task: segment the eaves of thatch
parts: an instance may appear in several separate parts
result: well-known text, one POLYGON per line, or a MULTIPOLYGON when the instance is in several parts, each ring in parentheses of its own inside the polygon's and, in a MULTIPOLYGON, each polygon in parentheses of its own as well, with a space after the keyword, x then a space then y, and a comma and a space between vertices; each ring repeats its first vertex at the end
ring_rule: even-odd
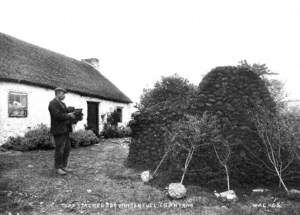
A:
POLYGON ((7 35, 0 33, 0 81, 20 83, 51 89, 53 89, 59 86, 66 88, 70 92, 85 96, 93 97, 113 101, 123 103, 131 103, 132 101, 96 69, 92 66, 82 61, 77 60, 37 46, 20 40, 7 35))

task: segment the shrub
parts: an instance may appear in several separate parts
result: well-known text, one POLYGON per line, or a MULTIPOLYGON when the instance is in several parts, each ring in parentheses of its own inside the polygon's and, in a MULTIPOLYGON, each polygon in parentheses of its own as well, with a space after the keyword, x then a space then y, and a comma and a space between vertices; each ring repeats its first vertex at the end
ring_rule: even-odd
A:
MULTIPOLYGON (((50 133, 50 129, 44 124, 40 124, 35 128, 25 133, 24 137, 16 136, 18 137, 9 137, 5 144, 2 145, 3 148, 11 150, 23 151, 34 150, 40 150, 38 149, 45 150, 54 149, 55 146, 50 133)), ((80 130, 75 132, 70 135, 71 146, 73 147, 86 146, 94 144, 99 141, 98 137, 90 130, 80 130)))
POLYGON ((258 107, 258 111, 253 114, 253 121, 256 127, 256 131, 262 140, 256 144, 259 144, 260 148, 264 153, 265 157, 257 157, 256 152, 252 152, 254 159, 260 161, 261 163, 267 171, 272 173, 278 177, 279 181, 279 187, 281 184, 288 193, 287 182, 292 185, 292 184, 296 184, 300 177, 300 172, 298 171, 300 167, 299 157, 300 123, 298 117, 292 112, 288 111, 282 112, 270 113, 269 110, 258 107))
POLYGON ((187 169, 191 161, 190 169, 196 170, 199 165, 198 161, 194 162, 191 162, 194 154, 199 154, 203 149, 214 148, 215 155, 212 149, 206 153, 207 158, 204 160, 212 160, 216 155, 222 167, 224 167, 226 172, 228 184, 228 191, 229 189, 229 176, 228 167, 227 163, 230 157, 230 145, 226 141, 222 135, 222 128, 220 127, 216 117, 212 115, 206 112, 201 117, 197 117, 189 115, 185 115, 180 121, 174 122, 170 132, 168 130, 169 136, 169 144, 167 151, 171 145, 171 155, 169 159, 170 165, 176 167, 172 169, 184 170, 181 182, 183 181, 185 173, 187 173, 187 169))
POLYGON ((72 147, 76 148, 80 146, 86 146, 95 144, 99 142, 99 140, 98 138, 92 130, 79 130, 72 133, 71 133, 70 137, 71 145, 72 147))
POLYGON ((128 123, 132 131, 132 141, 130 145, 128 160, 128 165, 146 165, 146 167, 153 167, 160 159, 164 153, 164 149, 168 142, 166 138, 166 130, 170 130, 173 123, 183 118, 184 114, 189 114, 191 102, 196 91, 195 86, 191 84, 185 79, 176 75, 168 77, 163 77, 162 80, 156 83, 153 89, 144 90, 144 94, 142 95, 140 104, 138 107, 139 111, 132 115, 133 120, 128 123))
POLYGON ((25 133, 24 138, 23 140, 25 145, 29 147, 27 148, 30 150, 41 149, 45 150, 52 149, 54 148, 54 144, 52 140, 51 139, 50 130, 47 126, 43 124, 39 124, 33 129, 25 133))
MULTIPOLYGON (((188 96, 196 90, 196 86, 195 86, 188 81, 188 80, 183 78, 176 74, 173 75, 168 77, 162 77, 161 81, 156 82, 156 83, 153 89, 144 89, 144 93, 141 97, 141 101, 139 106, 139 110, 141 110, 155 106, 169 100, 174 100, 178 99, 183 96, 188 96)), ((184 99, 188 99, 188 97, 183 97, 184 99)), ((186 103, 181 103, 184 104, 186 103)))
MULTIPOLYGON (((284 172, 288 170, 290 165, 294 162, 296 147, 295 149, 294 143, 297 138, 294 131, 293 124, 287 117, 284 117, 280 114, 272 114, 267 110, 263 108, 258 108, 260 110, 253 114, 253 121, 256 127, 257 133, 261 140, 259 143, 261 148, 266 156, 264 160, 260 159, 256 157, 255 158, 262 162, 265 168, 276 175, 279 179, 281 186, 282 184, 287 193, 288 189, 284 181, 283 176, 284 172)), ((253 151, 252 154, 256 154, 253 151)))
POLYGON ((108 138, 116 138, 118 135, 117 131, 117 127, 116 126, 112 126, 106 123, 105 122, 103 130, 101 131, 100 136, 102 136, 107 139, 108 138))
POLYGON ((28 149, 27 145, 23 144, 25 143, 23 139, 25 138, 18 136, 15 137, 9 137, 7 141, 0 147, 4 147, 2 148, 9 150, 24 151, 28 150, 28 149))
POLYGON ((117 110, 114 110, 114 111, 109 114, 108 113, 107 120, 107 124, 111 125, 112 126, 117 126, 120 118, 119 112, 118 114, 117 110))
POLYGON ((43 124, 39 124, 33 129, 25 133, 24 137, 16 136, 18 137, 10 137, 7 141, 2 147, 7 149, 14 150, 23 151, 41 149, 46 150, 55 148, 54 147, 54 145, 52 141, 50 136, 50 132, 49 128, 45 125, 43 124))
MULTIPOLYGON (((130 127, 126 126, 118 126, 118 123, 120 119, 120 115, 117 110, 115 110, 112 112, 107 114, 107 119, 102 131, 100 132, 100 136, 102 136, 107 139, 108 138, 117 138, 130 137, 131 135, 131 131, 130 127)), ((106 115, 103 115, 103 119, 104 117, 106 115)))
POLYGON ((131 131, 130 127, 118 126, 114 126, 107 123, 105 123, 103 130, 100 135, 107 139, 108 138, 117 138, 130 137, 131 135, 131 131))

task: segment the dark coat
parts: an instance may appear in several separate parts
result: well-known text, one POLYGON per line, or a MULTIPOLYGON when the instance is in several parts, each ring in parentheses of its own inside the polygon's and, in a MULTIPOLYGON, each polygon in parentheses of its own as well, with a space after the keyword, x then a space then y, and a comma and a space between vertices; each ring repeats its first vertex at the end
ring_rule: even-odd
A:
POLYGON ((68 111, 66 106, 63 102, 58 100, 59 99, 53 99, 49 104, 48 109, 50 113, 51 121, 51 126, 50 131, 54 136, 59 135, 66 134, 70 132, 72 132, 71 119, 72 118, 68 115, 68 111))

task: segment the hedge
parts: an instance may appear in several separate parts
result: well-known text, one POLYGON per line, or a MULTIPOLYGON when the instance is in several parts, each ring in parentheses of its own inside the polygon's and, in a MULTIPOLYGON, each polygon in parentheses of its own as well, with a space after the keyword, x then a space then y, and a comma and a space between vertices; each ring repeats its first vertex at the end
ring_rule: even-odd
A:
MULTIPOLYGON (((4 148, 10 150, 26 151, 31 150, 48 150, 56 148, 53 141, 53 138, 50 133, 50 129, 44 124, 40 124, 33 129, 26 132, 24 136, 11 137, 1 146, 4 148)), ((74 132, 70 136, 71 146, 73 147, 86 146, 98 143, 99 141, 98 137, 90 130, 79 130, 74 132)))

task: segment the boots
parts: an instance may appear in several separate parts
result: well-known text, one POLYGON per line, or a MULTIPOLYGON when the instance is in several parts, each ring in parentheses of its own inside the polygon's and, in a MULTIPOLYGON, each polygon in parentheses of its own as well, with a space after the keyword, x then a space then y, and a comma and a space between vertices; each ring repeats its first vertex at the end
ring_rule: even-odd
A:
POLYGON ((73 170, 73 169, 65 167, 61 169, 64 171, 67 172, 72 172, 73 170))
POLYGON ((56 174, 61 175, 65 175, 68 173, 62 169, 56 169, 56 174))

